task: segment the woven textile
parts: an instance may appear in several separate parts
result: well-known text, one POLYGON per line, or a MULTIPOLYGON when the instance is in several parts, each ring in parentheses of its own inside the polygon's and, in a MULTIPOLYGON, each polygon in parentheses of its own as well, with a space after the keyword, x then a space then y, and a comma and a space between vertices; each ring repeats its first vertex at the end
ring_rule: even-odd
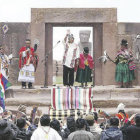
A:
POLYGON ((91 110, 92 108, 92 102, 91 100, 93 96, 93 88, 85 88, 87 89, 76 87, 68 88, 62 87, 64 88, 52 88, 51 93, 51 105, 53 109, 58 110, 76 109, 87 110, 91 110))
POLYGON ((93 110, 95 109, 89 110, 73 110, 75 109, 71 110, 58 110, 50 109, 49 113, 50 117, 51 120, 55 119, 54 118, 58 120, 65 120, 67 117, 72 116, 73 116, 75 120, 78 119, 78 114, 80 111, 80 117, 85 116, 83 115, 88 114, 95 111, 93 110))

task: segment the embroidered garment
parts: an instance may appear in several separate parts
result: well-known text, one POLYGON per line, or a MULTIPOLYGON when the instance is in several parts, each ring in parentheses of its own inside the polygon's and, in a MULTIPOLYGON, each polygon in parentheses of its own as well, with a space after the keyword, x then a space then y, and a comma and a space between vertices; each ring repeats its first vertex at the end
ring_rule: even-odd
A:
POLYGON ((0 70, 3 75, 6 79, 8 79, 8 75, 9 71, 8 67, 9 65, 9 60, 7 55, 3 54, 4 55, 0 54, 0 70))
POLYGON ((85 69, 85 65, 89 66, 90 69, 93 69, 94 65, 93 59, 92 56, 88 55, 89 56, 85 57, 84 54, 80 54, 79 64, 79 68, 84 69, 85 69))
POLYGON ((28 48, 29 50, 30 51, 26 51, 27 49, 27 47, 25 46, 24 46, 20 49, 19 54, 19 66, 20 70, 19 74, 18 81, 23 82, 29 82, 34 83, 35 81, 34 73, 36 69, 38 62, 38 56, 34 53, 34 49, 30 47, 31 48, 28 48))
POLYGON ((32 137, 31 135, 31 140, 62 140, 61 136, 59 135, 57 131, 52 128, 48 127, 49 126, 43 127, 44 126, 39 126, 33 133, 32 137))
POLYGON ((70 68, 74 68, 75 64, 75 61, 78 57, 79 59, 79 46, 74 43, 70 43, 66 42, 63 41, 64 47, 64 52, 63 61, 63 65, 64 65, 70 68))
POLYGON ((29 82, 34 83, 35 81, 34 71, 35 71, 33 64, 29 64, 27 67, 25 64, 25 66, 21 68, 19 74, 18 81, 23 82, 29 82))

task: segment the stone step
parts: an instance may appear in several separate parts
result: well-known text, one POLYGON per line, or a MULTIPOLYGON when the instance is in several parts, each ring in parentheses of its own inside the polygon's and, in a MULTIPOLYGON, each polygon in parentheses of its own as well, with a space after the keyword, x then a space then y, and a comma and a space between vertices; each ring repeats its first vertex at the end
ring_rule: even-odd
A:
MULTIPOLYGON (((111 108, 107 108, 101 107, 103 108, 96 108, 96 111, 101 110, 102 110, 108 113, 109 114, 116 114, 117 112, 116 108, 113 108, 109 107, 111 108)), ((125 108, 125 111, 129 114, 140 113, 140 109, 138 108, 125 108)), ((37 108, 41 110, 43 114, 48 113, 49 109, 49 107, 47 106, 40 106, 37 108)), ((17 110, 18 108, 18 106, 6 106, 6 109, 11 110, 17 110)), ((31 113, 32 107, 33 106, 27 106, 26 110, 28 115, 31 113)))
MULTIPOLYGON (((140 87, 130 88, 132 89, 125 88, 123 89, 117 88, 114 86, 97 86, 93 88, 93 103, 95 107, 102 107, 106 108, 111 107, 116 107, 119 103, 123 102, 127 107, 136 108, 136 107, 140 107, 140 87)), ((40 88, 40 86, 36 86, 35 89, 22 89, 18 86, 11 86, 6 92, 6 106, 17 106, 20 104, 24 104, 28 106, 36 105, 41 106, 48 106, 48 108, 51 104, 51 88, 53 87, 44 88, 40 88)))

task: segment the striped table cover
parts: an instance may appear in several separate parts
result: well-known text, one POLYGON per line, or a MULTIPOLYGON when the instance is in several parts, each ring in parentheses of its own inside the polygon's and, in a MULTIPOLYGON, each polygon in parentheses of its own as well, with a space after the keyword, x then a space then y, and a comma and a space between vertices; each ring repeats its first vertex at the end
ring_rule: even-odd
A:
POLYGON ((49 113, 50 117, 51 120, 55 118, 55 119, 60 120, 65 120, 67 117, 72 116, 76 119, 74 120, 78 119, 78 114, 76 113, 80 112, 80 116, 85 116, 83 115, 88 114, 95 111, 93 110, 95 109, 89 110, 79 110, 75 109, 67 110, 60 110, 50 109, 49 113))
POLYGON ((93 88, 88 88, 72 87, 73 88, 66 87, 68 88, 64 87, 59 87, 61 88, 52 88, 51 91, 51 107, 56 110, 61 110, 76 109, 87 110, 91 110, 92 108, 92 100, 91 100, 93 97, 93 88))

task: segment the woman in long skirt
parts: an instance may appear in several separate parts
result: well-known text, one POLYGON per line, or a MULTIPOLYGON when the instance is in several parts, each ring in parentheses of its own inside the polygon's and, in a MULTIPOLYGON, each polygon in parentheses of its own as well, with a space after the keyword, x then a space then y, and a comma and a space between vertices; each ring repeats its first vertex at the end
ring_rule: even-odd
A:
POLYGON ((121 85, 120 86, 121 88, 126 87, 126 88, 131 87, 132 87, 132 80, 136 79, 135 78, 134 72, 135 66, 133 62, 133 57, 132 53, 128 50, 128 45, 127 40, 124 40, 124 38, 121 42, 121 49, 122 50, 118 51, 115 61, 116 64, 115 79, 116 82, 120 82, 121 85))
POLYGON ((89 48, 87 47, 85 47, 82 54, 80 54, 79 65, 77 70, 76 79, 77 82, 81 83, 82 88, 83 87, 85 82, 85 86, 87 86, 87 82, 92 82, 92 76, 91 78, 92 69, 94 68, 94 64, 93 59, 91 55, 89 55, 89 48))

